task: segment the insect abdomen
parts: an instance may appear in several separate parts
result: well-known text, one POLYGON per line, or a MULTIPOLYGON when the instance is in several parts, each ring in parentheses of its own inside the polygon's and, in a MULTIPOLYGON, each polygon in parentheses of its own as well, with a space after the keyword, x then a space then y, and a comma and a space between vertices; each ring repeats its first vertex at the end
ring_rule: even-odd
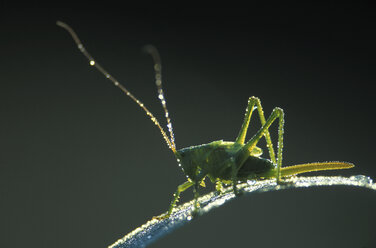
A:
POLYGON ((240 181, 244 181, 250 179, 275 177, 276 172, 275 171, 276 166, 270 161, 270 160, 258 157, 250 156, 244 163, 239 170, 237 176, 240 181))

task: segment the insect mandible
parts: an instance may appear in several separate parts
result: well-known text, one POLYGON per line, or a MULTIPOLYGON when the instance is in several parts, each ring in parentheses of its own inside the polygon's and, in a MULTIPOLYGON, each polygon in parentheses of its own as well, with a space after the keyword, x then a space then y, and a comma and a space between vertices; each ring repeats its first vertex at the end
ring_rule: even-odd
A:
POLYGON ((327 162, 320 162, 300 164, 286 167, 282 167, 282 159, 284 124, 284 113, 282 109, 278 107, 274 108, 270 116, 266 120, 260 101, 257 97, 249 97, 243 124, 238 135, 234 142, 219 140, 205 144, 178 149, 176 148, 174 135, 171 121, 167 107, 162 85, 161 68, 161 62, 159 54, 155 47, 149 45, 145 47, 145 51, 152 56, 154 62, 155 80, 157 87, 158 95, 165 113, 169 135, 164 130, 158 121, 145 105, 111 75, 100 65, 94 59, 88 52, 72 28, 63 22, 58 21, 57 25, 68 31, 77 45, 79 50, 87 57, 91 66, 93 66, 97 69, 118 88, 119 88, 143 109, 160 131, 169 148, 175 156, 179 165, 182 169, 188 180, 177 187, 167 212, 155 218, 162 219, 170 217, 177 203, 181 193, 191 187, 193 187, 194 197, 194 212, 198 212, 199 206, 198 200, 199 195, 198 190, 199 186, 204 186, 204 182, 205 178, 209 178, 212 183, 215 183, 217 191, 221 193, 223 189, 223 185, 231 185, 235 194, 238 195, 242 192, 238 189, 237 184, 248 180, 259 179, 275 179, 278 184, 282 182, 282 178, 308 172, 323 170, 346 169, 354 167, 353 163, 335 161, 327 162), (245 139, 250 120, 254 110, 257 110, 261 124, 261 128, 247 142, 245 139), (268 128, 278 119, 278 137, 277 156, 275 153, 268 128), (265 138, 270 159, 261 158, 262 149, 256 146, 262 137, 265 138))

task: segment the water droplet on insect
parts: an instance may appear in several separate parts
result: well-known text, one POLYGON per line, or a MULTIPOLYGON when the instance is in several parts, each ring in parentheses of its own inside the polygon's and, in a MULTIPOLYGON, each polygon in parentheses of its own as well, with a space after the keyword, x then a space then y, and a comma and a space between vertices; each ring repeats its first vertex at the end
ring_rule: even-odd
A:
POLYGON ((95 65, 95 61, 94 60, 90 60, 90 65, 93 66, 95 65))

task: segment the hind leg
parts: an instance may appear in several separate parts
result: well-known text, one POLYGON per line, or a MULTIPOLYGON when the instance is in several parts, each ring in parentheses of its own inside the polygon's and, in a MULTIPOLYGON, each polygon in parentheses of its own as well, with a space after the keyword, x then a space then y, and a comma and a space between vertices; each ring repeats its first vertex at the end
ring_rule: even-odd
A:
POLYGON ((236 164, 240 165, 239 169, 241 166, 249 156, 249 150, 252 150, 257 144, 262 137, 268 130, 271 125, 277 118, 279 119, 278 128, 278 149, 276 165, 277 165, 276 171, 276 175, 277 183, 280 183, 281 176, 280 169, 281 171, 282 160, 283 144, 284 122, 284 111, 280 108, 275 108, 271 114, 268 119, 262 127, 244 146, 238 153, 237 156, 238 161, 236 164))
MULTIPOLYGON (((260 121, 262 126, 265 125, 266 122, 262 106, 261 107, 261 102, 259 98, 253 96, 249 98, 247 107, 243 123, 237 138, 236 137, 235 143, 242 144, 244 144, 250 120, 253 112, 255 108, 255 106, 258 112, 260 121)), ((266 129, 263 135, 265 137, 270 158, 274 164, 276 162, 275 154, 274 150, 269 131, 270 130, 266 129)))

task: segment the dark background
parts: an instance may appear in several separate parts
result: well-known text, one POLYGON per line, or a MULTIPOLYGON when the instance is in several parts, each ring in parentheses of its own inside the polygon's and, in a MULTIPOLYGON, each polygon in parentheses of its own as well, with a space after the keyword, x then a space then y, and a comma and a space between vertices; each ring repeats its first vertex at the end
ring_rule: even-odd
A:
MULTIPOLYGON (((375 119, 374 85, 375 79, 375 29, 372 10, 366 4, 316 5, 233 8, 158 8, 151 6, 143 8, 76 6, 69 8, 20 8, 2 2, 0 19, 0 247, 105 247, 156 215, 166 211, 175 188, 186 179, 156 128, 139 108, 100 74, 88 65, 88 61, 80 54, 68 33, 55 25, 56 20, 65 21, 74 28, 92 55, 146 105, 164 123, 162 108, 157 98, 151 59, 141 52, 142 45, 151 43, 158 47, 163 61, 164 88, 174 128, 178 148, 205 143, 219 139, 234 140, 240 129, 248 97, 253 95, 261 98, 266 116, 277 106, 285 110, 284 166, 307 162, 336 160, 352 162, 357 166, 350 170, 315 173, 310 175, 368 175, 376 179, 376 167, 374 163, 375 119)), ((375 247, 376 194, 369 190, 345 187, 332 187, 292 190, 242 197, 198 219, 160 240, 150 247, 375 247)), ((250 135, 260 127, 256 116, 251 122, 250 135)), ((183 201, 193 199, 191 190, 184 193, 183 201)), ((272 127, 272 135, 276 139, 276 128, 272 127)))

